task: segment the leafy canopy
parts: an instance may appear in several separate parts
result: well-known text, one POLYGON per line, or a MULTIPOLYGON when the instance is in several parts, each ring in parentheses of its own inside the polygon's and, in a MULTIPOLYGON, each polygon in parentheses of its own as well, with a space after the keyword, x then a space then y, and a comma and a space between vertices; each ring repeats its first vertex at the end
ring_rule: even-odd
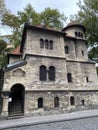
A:
POLYGON ((61 29, 63 26, 63 24, 66 20, 66 18, 62 12, 62 14, 56 9, 47 8, 43 11, 40 13, 36 12, 32 6, 31 4, 28 4, 24 9, 23 11, 19 11, 18 10, 17 15, 11 14, 11 12, 8 12, 8 11, 4 13, 2 20, 3 24, 9 26, 11 29, 12 27, 13 33, 13 34, 11 38, 11 42, 13 42, 16 48, 19 44, 20 44, 22 31, 23 27, 22 25, 26 22, 30 22, 33 25, 38 25, 42 23, 43 23, 47 26, 52 26, 57 29, 61 29))
POLYGON ((80 10, 76 15, 72 16, 71 15, 71 20, 74 21, 78 22, 82 24, 86 27, 86 37, 88 41, 88 45, 89 49, 88 54, 89 52, 89 56, 92 60, 96 60, 94 61, 98 62, 98 0, 84 0, 84 2, 82 5, 81 0, 78 4, 78 5, 80 9, 80 10))

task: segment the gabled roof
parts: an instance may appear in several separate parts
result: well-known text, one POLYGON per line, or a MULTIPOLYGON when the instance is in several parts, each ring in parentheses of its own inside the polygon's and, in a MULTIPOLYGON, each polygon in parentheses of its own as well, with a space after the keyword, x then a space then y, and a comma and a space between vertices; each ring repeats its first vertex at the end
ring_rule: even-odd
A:
POLYGON ((23 32, 21 46, 20 47, 20 51, 22 54, 23 50, 23 49, 25 42, 27 31, 28 29, 33 30, 37 30, 41 31, 48 32, 61 35, 66 35, 66 33, 62 31, 55 30, 55 29, 44 26, 35 26, 28 24, 30 23, 25 23, 23 32))

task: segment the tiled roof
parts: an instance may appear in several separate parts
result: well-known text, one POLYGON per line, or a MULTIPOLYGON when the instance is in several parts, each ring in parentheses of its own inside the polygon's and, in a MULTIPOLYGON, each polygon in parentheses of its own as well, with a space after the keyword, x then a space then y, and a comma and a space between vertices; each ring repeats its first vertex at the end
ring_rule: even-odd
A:
POLYGON ((10 54, 20 55, 21 54, 20 49, 20 44, 18 47, 13 50, 10 54))

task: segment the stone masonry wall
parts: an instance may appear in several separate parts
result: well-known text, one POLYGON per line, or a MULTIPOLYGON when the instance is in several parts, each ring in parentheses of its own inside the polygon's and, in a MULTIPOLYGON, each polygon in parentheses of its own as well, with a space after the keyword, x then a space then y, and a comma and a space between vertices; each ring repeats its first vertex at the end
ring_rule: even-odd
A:
POLYGON ((29 116, 33 115, 31 116, 48 115, 52 115, 56 114, 65 113, 63 112, 68 113, 74 111, 88 110, 93 109, 97 109, 98 107, 98 99, 97 101, 98 95, 97 97, 98 93, 98 92, 79 92, 81 91, 76 92, 58 91, 49 91, 43 92, 45 91, 41 92, 39 91, 33 92, 34 91, 30 92, 26 92, 25 97, 25 116, 29 116), (43 108, 38 108, 38 100, 39 98, 43 98, 43 108), (54 98, 57 97, 59 98, 59 107, 54 107, 54 98), (73 105, 71 105, 70 100, 71 95, 72 97, 73 95, 75 104, 73 105))

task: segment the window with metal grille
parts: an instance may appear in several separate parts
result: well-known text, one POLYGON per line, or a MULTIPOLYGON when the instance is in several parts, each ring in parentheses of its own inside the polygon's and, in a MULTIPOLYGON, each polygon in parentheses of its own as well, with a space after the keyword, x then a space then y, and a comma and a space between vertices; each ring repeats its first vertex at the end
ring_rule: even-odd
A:
POLYGON ((43 108, 43 98, 39 98, 38 101, 38 108, 43 108))
POLYGON ((47 73, 46 66, 42 65, 41 67, 40 65, 40 80, 42 81, 46 81, 47 79, 47 73))
POLYGON ((48 77, 50 81, 55 81, 55 67, 54 66, 50 66, 48 72, 48 77))

